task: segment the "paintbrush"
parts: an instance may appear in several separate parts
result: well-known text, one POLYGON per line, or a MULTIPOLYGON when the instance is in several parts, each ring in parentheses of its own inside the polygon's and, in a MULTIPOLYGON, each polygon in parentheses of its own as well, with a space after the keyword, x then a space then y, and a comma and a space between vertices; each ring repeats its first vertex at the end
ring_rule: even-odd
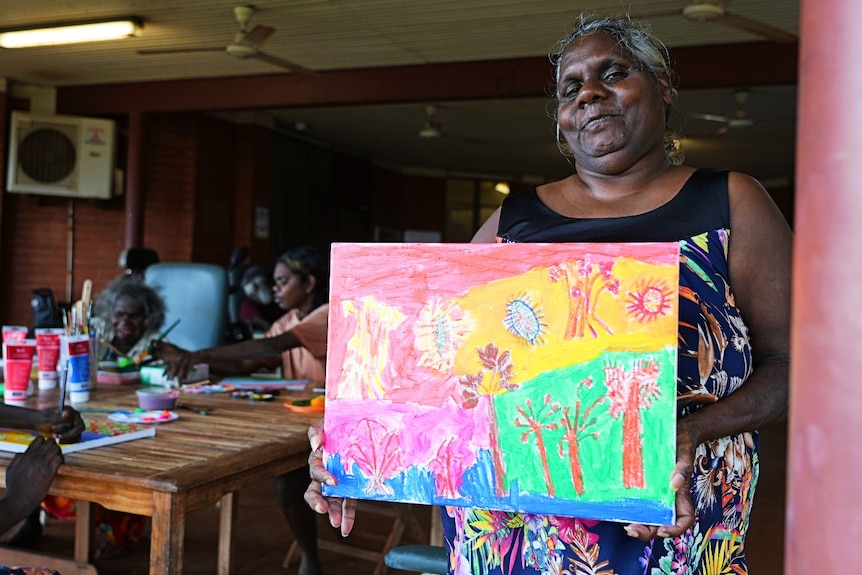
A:
POLYGON ((159 335, 159 337, 154 340, 135 358, 135 363, 140 364, 146 356, 152 352, 154 348, 154 344, 163 341, 166 336, 181 322, 181 318, 179 318, 171 324, 166 330, 159 335))
POLYGON ((62 416, 64 409, 65 398, 66 394, 68 371, 68 360, 60 369, 60 396, 58 412, 62 416))
POLYGON ((100 338, 100 343, 104 345, 114 353, 118 357, 127 358, 128 356, 113 345, 109 341, 104 338, 100 338))

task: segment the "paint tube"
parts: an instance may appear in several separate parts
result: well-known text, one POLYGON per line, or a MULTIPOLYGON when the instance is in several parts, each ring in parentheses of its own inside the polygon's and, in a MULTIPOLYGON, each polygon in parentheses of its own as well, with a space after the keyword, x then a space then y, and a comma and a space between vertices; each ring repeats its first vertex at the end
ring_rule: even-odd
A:
POLYGON ((4 360, 4 378, 5 382, 4 397, 4 402, 8 404, 22 404, 26 401, 27 397, 33 358, 36 346, 35 340, 25 340, 8 342, 3 344, 4 360))
POLYGON ((67 395, 71 404, 83 403, 89 401, 90 383, 89 335, 85 334, 67 336, 61 336, 61 343, 63 354, 68 366, 68 370, 66 387, 67 395))
POLYGON ((38 388, 41 390, 53 389, 57 386, 58 380, 58 373, 57 369, 60 353, 60 336, 66 332, 61 328, 35 328, 36 349, 38 358, 38 388))

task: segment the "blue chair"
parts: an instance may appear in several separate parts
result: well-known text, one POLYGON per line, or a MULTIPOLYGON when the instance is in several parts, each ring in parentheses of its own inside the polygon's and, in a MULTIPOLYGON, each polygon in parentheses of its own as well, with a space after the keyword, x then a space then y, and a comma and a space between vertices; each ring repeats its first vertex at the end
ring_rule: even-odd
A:
POLYGON ((390 549, 385 556, 385 564, 390 568, 408 571, 445 575, 448 571, 448 554, 445 547, 433 545, 401 545, 390 549))
POLYGON ((443 531, 440 510, 436 505, 431 508, 431 516, 430 533, 428 539, 430 544, 408 544, 391 547, 384 556, 385 565, 394 569, 424 573, 445 575, 448 571, 448 552, 443 542, 443 531))
POLYGON ((165 327, 172 325, 178 318, 180 321, 167 337, 168 341, 182 348, 191 351, 217 346, 225 343, 228 321, 228 282, 226 269, 215 264, 195 263, 158 263, 148 267, 145 272, 144 281, 161 295, 166 305, 165 327))

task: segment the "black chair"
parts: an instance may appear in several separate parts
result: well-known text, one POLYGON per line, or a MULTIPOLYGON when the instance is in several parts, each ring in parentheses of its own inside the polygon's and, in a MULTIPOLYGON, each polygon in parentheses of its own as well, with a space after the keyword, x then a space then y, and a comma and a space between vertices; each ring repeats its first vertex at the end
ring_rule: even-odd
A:
POLYGON ((34 317, 34 321, 33 328, 52 328, 63 327, 62 318, 55 300, 53 291, 49 288, 38 288, 33 290, 31 301, 34 317))

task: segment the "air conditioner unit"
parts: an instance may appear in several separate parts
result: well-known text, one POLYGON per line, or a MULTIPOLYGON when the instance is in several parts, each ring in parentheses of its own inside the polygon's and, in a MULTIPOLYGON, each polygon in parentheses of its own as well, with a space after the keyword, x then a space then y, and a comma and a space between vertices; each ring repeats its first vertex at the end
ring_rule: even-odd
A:
POLYGON ((13 112, 11 118, 9 162, 6 188, 8 192, 84 198, 98 198, 107 199, 111 197, 114 174, 115 152, 115 122, 111 120, 83 117, 13 112))

